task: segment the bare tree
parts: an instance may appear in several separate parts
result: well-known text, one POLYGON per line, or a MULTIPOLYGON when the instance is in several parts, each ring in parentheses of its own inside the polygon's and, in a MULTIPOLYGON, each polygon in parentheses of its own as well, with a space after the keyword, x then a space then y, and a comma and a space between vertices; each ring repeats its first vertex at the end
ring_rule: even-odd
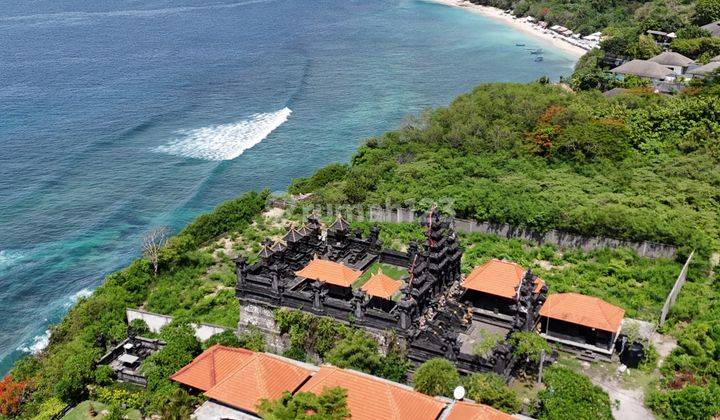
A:
POLYGON ((165 227, 160 227, 151 230, 142 237, 142 247, 144 256, 149 259, 154 269, 154 274, 157 275, 159 262, 159 255, 160 251, 165 244, 168 238, 168 229, 165 227))

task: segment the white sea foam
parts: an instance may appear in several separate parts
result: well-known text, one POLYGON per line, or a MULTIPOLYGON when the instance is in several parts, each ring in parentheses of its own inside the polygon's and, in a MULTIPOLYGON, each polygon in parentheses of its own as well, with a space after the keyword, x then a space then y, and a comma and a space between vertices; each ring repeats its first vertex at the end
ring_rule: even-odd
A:
POLYGON ((34 354, 38 354, 43 350, 49 345, 50 335, 50 330, 46 330, 44 334, 34 337, 33 343, 27 346, 22 346, 17 348, 18 351, 34 354))
POLYGON ((19 252, 4 250, 0 250, 0 271, 13 265, 17 262, 23 258, 23 254, 19 252))
POLYGON ((248 149, 258 144, 288 119, 292 111, 287 107, 276 112, 255 114, 249 119, 234 123, 206 127, 190 130, 184 130, 177 133, 181 136, 171 142, 155 149, 160 152, 187 157, 218 161, 235 159, 248 149))
POLYGON ((79 291, 70 297, 68 302, 65 305, 66 307, 70 307, 75 304, 79 300, 83 298, 86 298, 92 295, 92 291, 86 288, 84 288, 79 291))

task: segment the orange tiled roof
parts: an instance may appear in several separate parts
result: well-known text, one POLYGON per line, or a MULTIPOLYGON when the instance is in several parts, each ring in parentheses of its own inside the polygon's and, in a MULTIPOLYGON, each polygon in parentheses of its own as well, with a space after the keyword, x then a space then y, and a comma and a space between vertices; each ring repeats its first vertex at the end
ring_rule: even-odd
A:
POLYGON ((403 419, 412 420, 435 420, 443 409, 445 404, 431 397, 412 390, 399 384, 350 370, 345 370, 325 365, 301 387, 299 391, 306 392, 320 393, 324 389, 338 386, 348 390, 347 405, 353 420, 403 419))
POLYGON ((390 300, 395 293, 402 287, 402 282, 394 279, 386 275, 380 270, 370 278, 360 289, 364 291, 369 295, 385 299, 390 300))
POLYGON ((214 345, 198 356, 190 363, 171 376, 172 380, 201 390, 206 391, 214 386, 236 370, 237 366, 246 362, 255 355, 253 352, 245 349, 225 347, 218 345, 214 345))
POLYGON ((564 321, 585 326, 615 333, 619 331, 624 315, 624 310, 601 299, 576 293, 560 293, 549 296, 539 312, 541 316, 564 321))
MULTIPOLYGON (((523 267, 513 262, 492 259, 481 266, 475 268, 466 278, 461 287, 497 296, 513 299, 517 293, 516 289, 519 285, 523 276, 526 271, 523 267)), ((535 290, 537 293, 544 284, 539 278, 535 280, 536 286, 535 290)))
POLYGON ((456 401, 453 405, 451 410, 445 420, 513 420, 512 416, 496 409, 482 404, 478 404, 462 401, 456 401))
POLYGON ((315 258, 306 266, 301 270, 294 273, 298 276, 315 280, 343 287, 350 287, 363 273, 352 269, 342 264, 332 261, 315 258))
POLYGON ((311 372, 299 366, 264 353, 256 353, 243 363, 236 366, 235 370, 224 379, 205 392, 206 396, 219 402, 251 412, 256 412, 256 404, 264 398, 273 400, 279 398, 284 391, 295 392, 305 380, 310 377, 311 372))

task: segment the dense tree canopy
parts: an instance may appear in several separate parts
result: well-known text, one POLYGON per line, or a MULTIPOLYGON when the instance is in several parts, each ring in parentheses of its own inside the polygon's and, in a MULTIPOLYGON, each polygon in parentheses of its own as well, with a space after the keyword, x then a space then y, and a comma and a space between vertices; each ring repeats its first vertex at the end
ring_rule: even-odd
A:
POLYGON ((413 385, 416 390, 425 394, 435 396, 452 396, 454 390, 460 383, 460 377, 454 365, 448 360, 439 358, 435 358, 427 361, 418 367, 413 376, 413 385))
POLYGON ((347 391, 341 388, 338 387, 334 388, 327 388, 319 395, 309 392, 300 392, 293 394, 286 392, 279 399, 271 401, 266 399, 261 400, 257 406, 260 417, 267 420, 342 420, 350 417, 350 413, 347 407, 347 391))
POLYGON ((311 178, 296 183, 299 192, 316 192, 317 201, 376 203, 451 199, 458 215, 487 221, 508 223, 542 232, 552 228, 587 234, 639 240, 648 240, 707 249, 717 243, 720 209, 715 194, 720 184, 720 122, 720 104, 715 98, 703 96, 664 97, 640 92, 609 99, 595 93, 569 94, 556 86, 530 85, 486 85, 458 98, 453 104, 430 113, 402 129, 368 141, 354 157, 347 175, 343 179, 311 178), (299 188, 303 185, 313 185, 317 188, 299 188))

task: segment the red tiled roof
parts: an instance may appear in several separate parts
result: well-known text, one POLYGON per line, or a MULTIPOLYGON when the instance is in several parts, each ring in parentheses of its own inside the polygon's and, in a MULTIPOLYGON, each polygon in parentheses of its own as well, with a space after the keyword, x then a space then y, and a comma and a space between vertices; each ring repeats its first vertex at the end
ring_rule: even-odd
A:
POLYGON ((254 356, 254 352, 245 349, 225 347, 218 345, 214 345, 198 356, 190 363, 171 376, 171 380, 205 391, 211 388, 235 371, 238 365, 245 363, 254 356))
POLYGON ((361 288, 361 290, 365 291, 368 295, 390 300, 395 293, 402 287, 402 282, 394 279, 386 275, 380 271, 379 271, 371 277, 361 288))
POLYGON ((462 401, 456 401, 453 405, 451 410, 445 420, 513 420, 512 416, 489 406, 462 401))
MULTIPOLYGON (((497 296, 514 299, 517 293, 516 289, 519 285, 526 271, 523 267, 513 262, 491 259, 490 261, 476 268, 467 276, 461 287, 497 296)), ((539 278, 535 280, 536 286, 535 290, 537 293, 544 284, 539 278)))
POLYGON ((624 315, 624 310, 601 299, 576 293, 560 293, 548 296, 539 313, 542 316, 615 333, 619 331, 624 315))
POLYGON ((264 353, 256 353, 244 363, 237 366, 235 370, 223 380, 205 392, 206 396, 219 402, 251 412, 256 412, 256 404, 263 398, 272 400, 281 397, 284 391, 295 392, 305 380, 310 377, 311 372, 299 366, 264 353))
POLYGON ((410 420, 435 420, 443 409, 445 404, 436 399, 395 383, 350 370, 345 370, 326 365, 321 367, 319 371, 300 388, 300 392, 311 392, 319 394, 324 388, 340 387, 347 390, 347 405, 353 420, 405 419, 410 420))
POLYGON ((315 258, 306 266, 301 270, 294 273, 298 276, 315 280, 343 287, 350 287, 363 273, 352 269, 342 264, 332 261, 315 258))

